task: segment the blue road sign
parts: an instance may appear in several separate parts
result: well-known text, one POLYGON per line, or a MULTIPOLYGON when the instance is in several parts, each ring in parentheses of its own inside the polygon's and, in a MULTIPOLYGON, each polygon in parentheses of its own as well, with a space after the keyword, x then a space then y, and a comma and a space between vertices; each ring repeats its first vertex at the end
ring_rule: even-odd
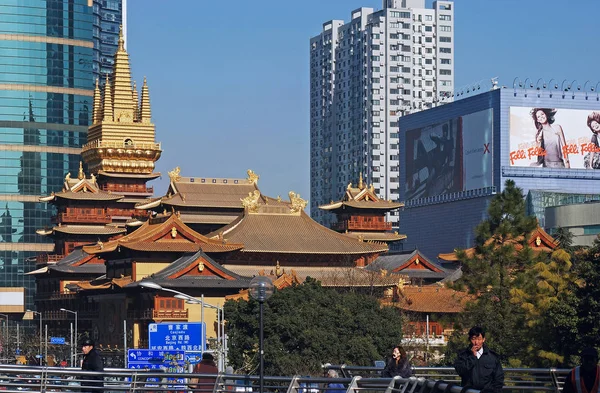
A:
POLYGON ((162 369, 169 373, 182 373, 185 361, 184 351, 159 350, 141 349, 128 349, 128 368, 133 369, 162 369))
POLYGON ((50 337, 50 344, 57 344, 64 345, 66 342, 64 337, 50 337))
POLYGON ((190 352, 186 351, 185 356, 186 361, 191 364, 195 364, 199 363, 202 359, 202 352, 190 352))
POLYGON ((149 325, 149 346, 151 350, 171 350, 194 351, 203 351, 206 347, 206 333, 205 324, 199 323, 153 323, 149 325))

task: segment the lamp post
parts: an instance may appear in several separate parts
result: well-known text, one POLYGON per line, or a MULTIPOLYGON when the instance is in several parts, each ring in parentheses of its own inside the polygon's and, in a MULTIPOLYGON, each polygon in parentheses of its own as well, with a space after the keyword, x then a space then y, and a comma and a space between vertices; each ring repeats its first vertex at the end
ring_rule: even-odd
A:
MULTIPOLYGON (((40 326, 39 329, 39 353, 41 357, 43 352, 43 347, 42 342, 43 342, 42 338, 42 334, 43 326, 42 328, 43 322, 43 317, 41 312, 31 310, 27 310, 27 312, 32 312, 35 316, 35 314, 39 315, 40 326)), ((40 359, 40 365, 42 365, 42 361, 40 359)))
POLYGON ((259 378, 260 386, 259 393, 264 393, 264 351, 263 347, 264 343, 263 310, 264 302, 273 294, 274 288, 273 282, 269 277, 263 276, 255 276, 250 283, 249 292, 252 297, 259 302, 259 357, 260 361, 259 368, 259 378))
MULTIPOLYGON (((173 289, 165 288, 154 282, 147 280, 138 282, 141 287, 175 293, 174 297, 185 301, 190 304, 201 304, 202 308, 202 323, 204 323, 203 311, 204 307, 214 308, 217 312, 217 318, 219 321, 219 312, 221 315, 220 320, 224 322, 224 308, 220 306, 216 306, 205 302, 203 296, 201 300, 195 298, 195 297, 173 289)), ((224 334, 221 333, 220 324, 217 330, 217 342, 221 342, 221 348, 220 352, 224 356, 220 356, 220 361, 226 357, 226 352, 224 334)), ((204 348, 202 348, 202 352, 204 352, 204 348)), ((225 363, 223 361, 223 365, 222 370, 225 363)))
POLYGON ((72 346, 73 355, 71 361, 71 365, 72 367, 76 367, 76 357, 77 351, 78 329, 78 313, 79 312, 70 310, 63 308, 59 309, 65 312, 74 314, 75 316, 75 336, 73 341, 72 346))
POLYGON ((5 340, 4 344, 2 348, 3 349, 2 351, 5 358, 7 358, 6 353, 7 355, 8 343, 8 315, 6 314, 0 314, 0 318, 1 317, 6 319, 5 332, 5 340))

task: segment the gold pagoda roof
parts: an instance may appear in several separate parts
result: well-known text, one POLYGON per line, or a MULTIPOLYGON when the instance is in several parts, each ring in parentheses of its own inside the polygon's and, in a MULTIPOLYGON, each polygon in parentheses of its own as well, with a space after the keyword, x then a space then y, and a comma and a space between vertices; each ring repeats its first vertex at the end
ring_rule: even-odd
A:
POLYGON ((221 238, 229 242, 244 244, 242 252, 306 254, 368 254, 385 252, 389 249, 385 243, 373 242, 362 242, 326 228, 310 218, 303 210, 307 203, 296 194, 290 191, 290 202, 272 198, 261 198, 257 193, 244 199, 244 203, 246 207, 243 215, 231 223, 206 236, 213 239, 221 238))
POLYGON ((367 187, 363 184, 362 174, 361 173, 357 187, 353 187, 351 182, 348 186, 341 200, 336 202, 332 201, 328 204, 319 206, 320 209, 333 211, 347 207, 357 209, 370 209, 386 211, 391 211, 403 207, 404 203, 383 200, 376 195, 373 186, 367 187))
POLYGON ((167 215, 151 218, 133 232, 120 238, 103 243, 102 242, 89 246, 84 246, 83 250, 89 254, 100 254, 114 251, 120 248, 144 252, 195 252, 201 250, 207 253, 222 253, 241 249, 244 245, 232 242, 210 239, 196 232, 183 223, 176 213, 167 215))

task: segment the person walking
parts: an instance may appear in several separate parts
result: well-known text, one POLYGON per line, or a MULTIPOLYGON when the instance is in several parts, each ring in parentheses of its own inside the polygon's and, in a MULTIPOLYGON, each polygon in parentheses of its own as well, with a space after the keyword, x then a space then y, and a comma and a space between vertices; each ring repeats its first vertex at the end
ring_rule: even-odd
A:
MULTIPOLYGON (((99 352, 95 349, 95 345, 94 341, 88 338, 84 338, 81 344, 82 351, 84 354, 81 367, 82 371, 104 372, 104 368, 103 361, 99 352)), ((81 382, 82 392, 102 392, 104 387, 103 376, 84 376, 85 381, 81 382), (96 380, 99 382, 92 382, 96 380)))
POLYGON ((216 374, 218 374, 218 368, 215 362, 212 354, 205 352, 202 355, 202 360, 194 367, 193 372, 195 374, 214 374, 215 376, 196 378, 191 378, 191 383, 190 387, 196 392, 200 392, 205 393, 213 391, 216 380, 216 374))
MULTIPOLYGON (((343 393, 347 390, 346 389, 343 384, 337 382, 333 382, 326 385, 326 389, 324 393, 343 393)), ((339 378, 339 375, 337 371, 330 368, 327 372, 327 377, 330 378, 339 378)))
POLYGON ((491 351, 485 344, 485 331, 480 327, 475 326, 469 330, 468 335, 470 344, 467 348, 459 353, 454 365, 456 371, 461 378, 461 385, 463 388, 468 387, 479 390, 483 393, 501 393, 504 383, 504 372, 498 356, 495 352, 491 351))
POLYGON ((587 347, 581 353, 581 365, 572 369, 566 378, 563 388, 563 393, 596 393, 599 391, 600 375, 600 368, 598 365, 598 353, 596 349, 591 347, 587 347))
POLYGON ((392 358, 387 362, 385 367, 382 373, 382 378, 392 378, 396 376, 400 376, 403 378, 409 378, 412 374, 412 368, 405 350, 402 346, 394 346, 392 353, 392 358))

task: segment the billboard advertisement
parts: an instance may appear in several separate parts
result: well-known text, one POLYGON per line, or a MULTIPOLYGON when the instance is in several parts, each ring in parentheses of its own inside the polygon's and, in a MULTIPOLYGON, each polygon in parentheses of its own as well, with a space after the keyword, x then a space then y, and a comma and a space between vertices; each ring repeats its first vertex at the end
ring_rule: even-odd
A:
POLYGON ((510 107, 510 142, 509 165, 519 167, 538 167, 560 169, 600 169, 600 149, 598 137, 600 130, 600 111, 596 112, 589 110, 552 108, 510 107))
POLYGON ((406 132, 406 154, 405 158, 406 176, 406 192, 405 199, 429 197, 451 192, 458 192, 492 186, 492 159, 493 109, 484 110, 406 132))

